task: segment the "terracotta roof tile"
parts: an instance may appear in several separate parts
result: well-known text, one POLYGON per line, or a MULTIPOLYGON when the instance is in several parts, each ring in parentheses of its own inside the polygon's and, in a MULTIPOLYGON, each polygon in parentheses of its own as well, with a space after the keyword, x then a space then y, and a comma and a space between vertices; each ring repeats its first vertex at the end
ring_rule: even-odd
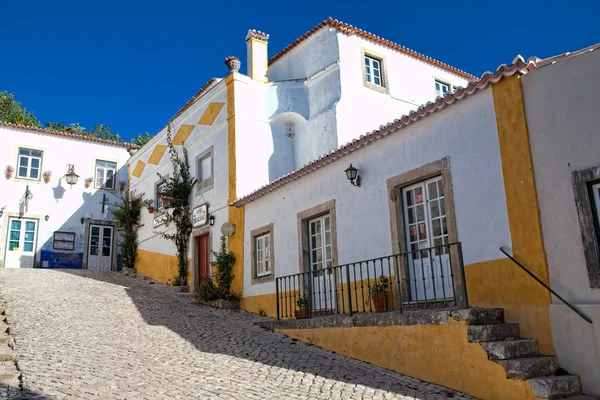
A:
POLYGON ((139 149, 140 146, 125 142, 119 142, 102 139, 96 137, 70 133, 35 127, 17 124, 14 124, 0 121, 0 126, 23 129, 36 132, 50 135, 66 137, 72 139, 114 146, 121 147, 128 149, 139 149))
POLYGON ((371 33, 334 19, 330 17, 319 24, 300 37, 274 56, 269 61, 269 65, 274 63, 283 56, 304 41, 324 27, 327 26, 334 28, 343 33, 349 35, 355 34, 364 38, 375 42, 423 61, 431 64, 463 77, 469 80, 477 80, 477 77, 442 62, 429 57, 398 44, 382 38, 371 33))
POLYGON ((518 74, 524 74, 535 69, 537 65, 532 61, 525 62, 519 55, 510 66, 501 65, 495 73, 486 72, 480 80, 471 82, 464 88, 459 88, 455 93, 437 98, 434 102, 430 102, 384 126, 370 133, 363 135, 349 143, 337 148, 300 168, 279 178, 230 204, 234 206, 241 206, 261 197, 289 183, 299 179, 323 167, 376 141, 386 137, 429 116, 438 111, 451 106, 470 96, 475 94, 508 77, 518 74))

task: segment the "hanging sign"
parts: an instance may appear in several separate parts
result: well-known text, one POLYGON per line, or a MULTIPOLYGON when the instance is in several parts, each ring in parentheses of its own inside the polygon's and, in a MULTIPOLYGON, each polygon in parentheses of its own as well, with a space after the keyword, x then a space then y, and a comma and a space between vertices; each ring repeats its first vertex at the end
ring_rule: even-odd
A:
POLYGON ((225 236, 232 236, 235 231, 235 225, 229 222, 225 222, 221 227, 221 233, 225 236))
POLYGON ((154 218, 152 224, 153 224, 153 228, 155 228, 165 223, 167 218, 165 214, 162 214, 157 217, 154 218))
POLYGON ((208 220, 208 207, 206 203, 205 203, 193 209, 192 216, 193 227, 197 227, 202 226, 207 224, 208 220))

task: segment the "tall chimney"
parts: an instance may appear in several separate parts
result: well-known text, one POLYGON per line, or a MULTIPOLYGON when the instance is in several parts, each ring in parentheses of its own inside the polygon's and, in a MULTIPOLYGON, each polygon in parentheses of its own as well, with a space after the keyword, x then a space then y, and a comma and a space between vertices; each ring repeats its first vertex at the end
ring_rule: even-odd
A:
POLYGON ((247 51, 247 75, 254 80, 264 82, 268 82, 268 41, 269 35, 259 31, 253 30, 249 30, 246 37, 247 51))

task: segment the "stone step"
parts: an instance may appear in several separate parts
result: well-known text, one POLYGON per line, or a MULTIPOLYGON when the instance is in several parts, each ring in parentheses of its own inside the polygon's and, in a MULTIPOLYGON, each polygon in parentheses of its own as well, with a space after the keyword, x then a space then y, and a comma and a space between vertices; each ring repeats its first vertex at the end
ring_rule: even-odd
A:
POLYGON ((452 311, 451 316, 455 319, 461 321, 466 321, 468 325, 478 325, 499 324, 504 323, 504 309, 500 308, 471 308, 467 309, 452 311))
POLYGON ((579 376, 573 375, 569 375, 557 376, 553 375, 549 376, 530 379, 527 381, 531 384, 532 392, 537 398, 550 399, 554 399, 563 398, 569 395, 576 395, 581 393, 581 386, 579 376))
POLYGON ((5 314, 0 314, 0 321, 5 322, 7 318, 5 314))
POLYGON ((0 322, 0 333, 9 333, 9 327, 6 323, 2 322, 0 322))
POLYGON ((503 366, 507 374, 507 378, 511 379, 521 379, 523 380, 538 377, 545 377, 554 374, 559 367, 558 361, 556 357, 549 357, 542 356, 538 357, 522 358, 504 360, 495 360, 495 362, 503 366))
POLYGON ((534 357, 539 355, 538 351, 537 342, 535 339, 517 339, 513 340, 510 340, 487 342, 480 343, 481 345, 488 354, 490 360, 502 360, 527 357, 534 357))
POLYGON ((0 362, 13 360, 14 356, 13 355, 13 350, 6 344, 0 344, 0 362))
POLYGON ((12 341, 12 337, 8 334, 4 333, 0 333, 0 345, 5 344, 10 344, 12 341))
POLYGON ((519 326, 515 323, 504 323, 502 324, 473 325, 468 326, 468 340, 471 342, 487 342, 504 340, 508 338, 519 338, 519 326))
POLYGON ((0 363, 0 386, 5 386, 10 385, 15 387, 19 385, 19 373, 13 361, 4 361, 0 363))

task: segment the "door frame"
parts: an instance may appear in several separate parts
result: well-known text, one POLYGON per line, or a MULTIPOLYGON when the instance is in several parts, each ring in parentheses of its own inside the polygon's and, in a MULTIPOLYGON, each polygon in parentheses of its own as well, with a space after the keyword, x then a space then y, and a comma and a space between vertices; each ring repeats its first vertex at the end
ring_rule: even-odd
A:
POLYGON ((90 234, 91 232, 90 225, 95 225, 112 227, 113 231, 112 249, 111 260, 111 265, 110 270, 112 271, 116 270, 117 265, 118 247, 118 240, 119 234, 116 228, 116 223, 111 220, 100 220, 88 218, 85 219, 84 236, 84 241, 83 256, 82 269, 88 269, 88 257, 90 242, 90 234))
POLYGON ((192 231, 192 237, 193 249, 191 275, 191 286, 192 292, 196 292, 199 288, 199 279, 200 275, 199 266, 200 249, 199 247, 197 238, 201 236, 207 235, 208 238, 209 263, 211 258, 210 256, 213 250, 211 226, 207 225, 200 228, 197 228, 192 231))
POLYGON ((37 217, 27 217, 23 215, 8 213, 5 218, 2 219, 2 229, 4 233, 3 237, 4 241, 3 243, 4 251, 2 262, 0 265, 1 268, 5 268, 6 262, 6 254, 8 247, 7 243, 10 235, 10 218, 35 220, 37 221, 36 225, 33 258, 33 264, 32 268, 39 268, 39 265, 37 265, 38 253, 38 239, 40 224, 41 219, 37 217))
MULTIPOLYGON (((448 228, 448 243, 454 243, 458 241, 456 222, 449 157, 441 159, 388 179, 387 183, 391 238, 393 254, 407 253, 406 228, 404 218, 404 209, 402 189, 406 187, 441 175, 446 213, 446 221, 448 228)), ((458 304, 465 304, 462 285, 458 252, 451 249, 450 259, 454 277, 454 296, 458 304)), ((403 267, 398 269, 402 284, 402 302, 409 301, 410 288, 405 285, 407 274, 403 267)))

